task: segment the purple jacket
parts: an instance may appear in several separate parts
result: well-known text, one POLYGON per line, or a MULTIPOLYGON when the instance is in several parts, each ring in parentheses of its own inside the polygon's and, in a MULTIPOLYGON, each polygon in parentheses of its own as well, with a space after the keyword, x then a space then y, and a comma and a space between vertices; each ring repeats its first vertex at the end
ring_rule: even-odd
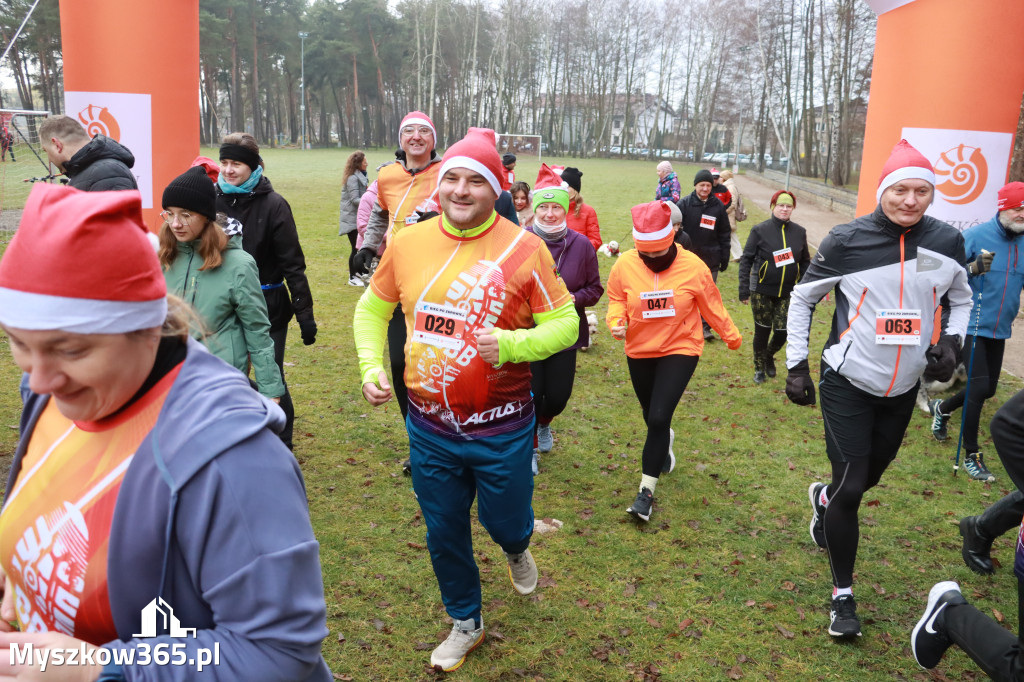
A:
MULTIPOLYGON (((596 304, 604 293, 604 289, 601 283, 596 251, 588 239, 582 234, 569 229, 565 239, 552 243, 542 240, 548 248, 556 265, 556 272, 563 280, 568 290, 575 298, 574 304, 580 319, 580 329, 577 342, 567 350, 575 350, 589 345, 589 328, 585 314, 585 308, 596 304)), ((535 234, 533 225, 523 229, 535 234)))

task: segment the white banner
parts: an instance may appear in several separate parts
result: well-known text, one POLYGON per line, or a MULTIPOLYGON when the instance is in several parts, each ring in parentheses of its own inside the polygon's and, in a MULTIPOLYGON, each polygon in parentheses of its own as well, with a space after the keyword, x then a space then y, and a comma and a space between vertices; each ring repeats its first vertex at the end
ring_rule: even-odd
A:
POLYGON ((153 208, 152 120, 151 111, 151 98, 149 94, 65 91, 66 113, 80 122, 91 137, 97 134, 103 134, 128 148, 136 159, 132 169, 142 198, 142 208, 153 208))
POLYGON ((905 5, 909 4, 916 0, 866 0, 870 7, 879 15, 905 5))
POLYGON ((927 213, 962 230, 990 219, 995 215, 998 190, 1004 185, 1013 143, 1013 135, 1009 133, 925 128, 902 128, 902 135, 932 163, 936 174, 935 200, 927 213))

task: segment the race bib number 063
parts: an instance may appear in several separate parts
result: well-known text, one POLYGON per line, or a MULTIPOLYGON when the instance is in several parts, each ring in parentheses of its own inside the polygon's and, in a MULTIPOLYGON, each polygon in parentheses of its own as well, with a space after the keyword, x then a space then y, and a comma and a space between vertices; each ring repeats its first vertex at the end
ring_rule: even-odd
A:
POLYGON ((913 345, 917 346, 921 344, 921 312, 917 309, 894 309, 890 310, 878 310, 876 316, 876 344, 891 345, 913 345))
POLYGON ((449 305, 434 304, 422 302, 418 304, 415 311, 415 319, 413 337, 412 341, 450 350, 459 350, 463 345, 463 339, 465 328, 466 312, 449 305))

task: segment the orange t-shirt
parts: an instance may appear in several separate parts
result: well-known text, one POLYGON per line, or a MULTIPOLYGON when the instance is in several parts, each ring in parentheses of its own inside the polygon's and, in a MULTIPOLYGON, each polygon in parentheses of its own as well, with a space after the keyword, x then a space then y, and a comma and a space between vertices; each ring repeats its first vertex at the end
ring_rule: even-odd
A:
POLYGON ((725 309, 719 292, 706 265, 696 255, 677 247, 677 255, 670 267, 657 274, 645 266, 635 248, 621 255, 610 272, 607 288, 609 305, 606 321, 609 328, 620 326, 624 319, 627 323, 625 351, 630 358, 644 358, 678 354, 701 356, 704 344, 701 316, 705 318, 730 347, 739 347, 741 335, 725 309))
POLYGON ((538 237, 494 214, 489 227, 477 236, 462 239, 445 231, 439 217, 404 230, 392 241, 370 283, 373 293, 387 302, 400 302, 406 317, 407 330, 405 382, 409 393, 410 415, 416 424, 443 435, 478 438, 517 430, 533 418, 529 363, 505 363, 497 368, 479 359, 474 331, 488 327, 512 330, 534 327, 533 315, 557 309, 570 301, 568 292, 556 276, 553 259, 538 237))
POLYGON ((15 591, 17 617, 23 632, 58 631, 98 646, 118 638, 109 601, 107 578, 107 555, 112 519, 121 483, 140 443, 153 428, 168 393, 180 369, 180 364, 122 413, 98 422, 74 422, 61 415, 53 399, 45 406, 31 434, 17 479, 0 516, 0 558, 15 591))
POLYGON ((438 160, 417 173, 411 173, 400 163, 393 163, 381 168, 378 174, 378 191, 377 200, 380 205, 389 215, 389 224, 386 238, 390 245, 390 239, 407 225, 415 224, 421 214, 432 211, 441 212, 437 201, 438 177, 441 164, 438 160))

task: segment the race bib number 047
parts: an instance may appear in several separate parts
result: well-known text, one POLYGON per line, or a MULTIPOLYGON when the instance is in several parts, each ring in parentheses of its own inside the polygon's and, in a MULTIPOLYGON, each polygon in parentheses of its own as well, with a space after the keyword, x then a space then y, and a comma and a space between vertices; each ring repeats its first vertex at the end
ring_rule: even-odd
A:
POLYGON ((642 319, 649 319, 669 317, 674 317, 676 313, 674 306, 674 292, 671 290, 643 292, 640 295, 642 319))
POLYGON ((462 348, 467 316, 466 312, 449 305, 434 304, 422 302, 418 304, 415 311, 413 341, 449 350, 458 350, 462 348))
POLYGON ((919 346, 921 342, 921 313, 919 309, 894 309, 890 310, 878 310, 876 316, 876 344, 891 345, 912 345, 919 346))

